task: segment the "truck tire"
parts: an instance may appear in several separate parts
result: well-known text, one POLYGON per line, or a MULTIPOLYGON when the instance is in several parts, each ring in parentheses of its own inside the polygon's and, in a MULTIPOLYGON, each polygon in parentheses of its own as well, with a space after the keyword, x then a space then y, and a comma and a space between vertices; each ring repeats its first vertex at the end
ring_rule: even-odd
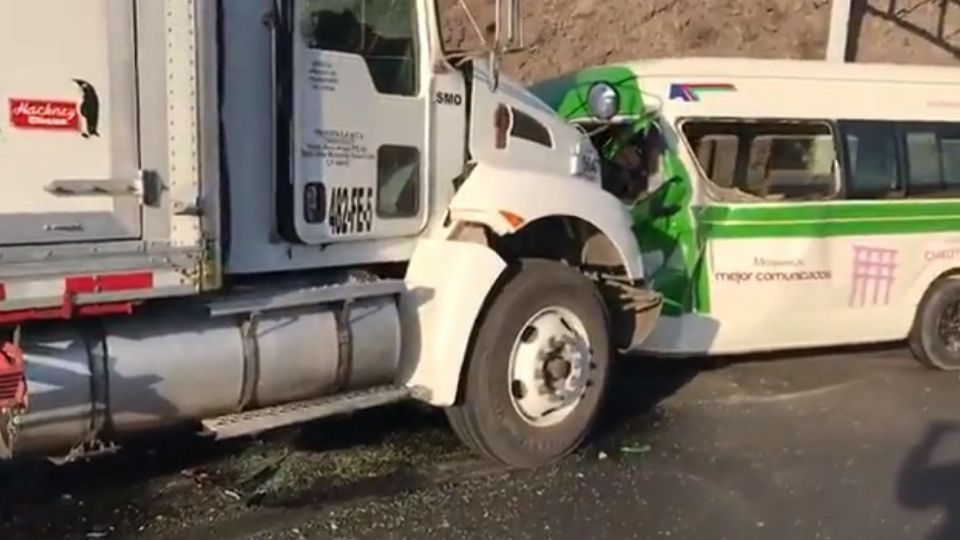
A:
POLYGON ((476 332, 467 360, 459 403, 446 410, 451 425, 463 442, 488 459, 516 468, 533 468, 556 462, 575 450, 590 432, 605 394, 611 354, 607 312, 597 288, 576 269, 554 261, 530 259, 521 261, 515 273, 490 302, 476 332))
POLYGON ((921 300, 909 338, 910 348, 915 358, 927 367, 947 371, 960 370, 960 277, 949 277, 935 281, 921 300))

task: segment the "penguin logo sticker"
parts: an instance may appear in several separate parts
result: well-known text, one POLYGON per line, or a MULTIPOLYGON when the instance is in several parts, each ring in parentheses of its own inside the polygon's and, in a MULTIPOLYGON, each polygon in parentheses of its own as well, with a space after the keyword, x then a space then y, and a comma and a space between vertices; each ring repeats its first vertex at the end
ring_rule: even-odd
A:
POLYGON ((99 124, 100 106, 99 96, 95 88, 87 81, 80 79, 73 79, 73 81, 80 89, 82 93, 82 100, 79 106, 79 112, 84 121, 84 125, 81 134, 84 138, 96 137, 100 137, 98 129, 99 124))

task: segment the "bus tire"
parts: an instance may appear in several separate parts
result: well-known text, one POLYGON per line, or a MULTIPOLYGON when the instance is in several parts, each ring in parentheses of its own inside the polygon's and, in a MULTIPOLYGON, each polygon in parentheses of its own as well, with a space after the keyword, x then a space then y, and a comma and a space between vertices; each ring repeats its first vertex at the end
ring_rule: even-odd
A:
POLYGON ((960 277, 949 277, 934 282, 928 290, 920 303, 909 338, 909 346, 915 358, 929 368, 947 371, 960 370, 960 306, 960 277))
POLYGON ((463 442, 488 459, 514 468, 534 468, 559 461, 579 447, 592 429, 606 391, 611 351, 607 313, 602 298, 594 284, 574 268, 550 260, 528 259, 520 262, 517 270, 493 298, 481 320, 469 352, 459 402, 445 411, 455 432, 463 442))

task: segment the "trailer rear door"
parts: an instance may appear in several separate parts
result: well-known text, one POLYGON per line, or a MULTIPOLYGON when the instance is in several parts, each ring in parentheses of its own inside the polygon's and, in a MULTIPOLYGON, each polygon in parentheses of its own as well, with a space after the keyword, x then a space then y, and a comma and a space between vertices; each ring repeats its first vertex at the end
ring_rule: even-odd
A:
POLYGON ((86 0, 82 2, 55 0, 0 0, 0 193, 0 246, 138 239, 141 235, 141 212, 134 19, 133 0, 86 0))

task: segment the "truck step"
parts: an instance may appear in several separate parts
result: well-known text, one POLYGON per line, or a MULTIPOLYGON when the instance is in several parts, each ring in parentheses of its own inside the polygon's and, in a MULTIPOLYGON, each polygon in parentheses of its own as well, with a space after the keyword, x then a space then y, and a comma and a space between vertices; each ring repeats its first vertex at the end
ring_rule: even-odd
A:
POLYGON ((275 429, 322 418, 373 408, 400 401, 410 397, 411 391, 405 387, 391 386, 382 386, 318 399, 298 402, 206 419, 202 421, 205 431, 212 434, 218 440, 256 434, 275 429))

